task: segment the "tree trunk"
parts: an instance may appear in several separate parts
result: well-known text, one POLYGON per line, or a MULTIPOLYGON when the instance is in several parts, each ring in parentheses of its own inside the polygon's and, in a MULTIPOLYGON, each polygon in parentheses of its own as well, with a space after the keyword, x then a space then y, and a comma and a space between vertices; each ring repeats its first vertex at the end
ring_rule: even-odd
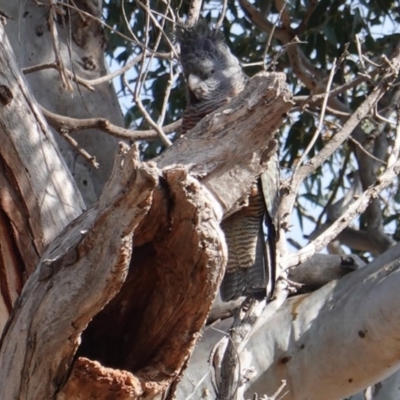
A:
POLYGON ((0 221, 1 247, 1 313, 0 318, 2 330, 25 281, 35 268, 45 248, 62 230, 65 226, 82 212, 84 205, 80 194, 56 147, 53 135, 42 115, 37 104, 20 72, 2 25, 0 25, 0 60, 2 73, 0 77, 0 118, 1 152, 0 169, 1 191, 0 197, 1 205, 0 221))
MULTIPOLYGON (((74 397, 79 392, 80 398, 105 397, 110 382, 121 382, 113 388, 114 398, 126 398, 126 381, 132 382, 129 388, 131 398, 148 398, 171 395, 191 353, 214 300, 226 264, 226 248, 219 224, 223 216, 238 208, 248 189, 248 181, 253 180, 263 171, 271 153, 276 149, 273 134, 292 105, 283 74, 272 74, 254 78, 241 97, 210 116, 156 160, 157 166, 139 163, 135 147, 128 151, 122 147, 120 156, 116 160, 113 174, 97 203, 72 222, 47 248, 25 286, 4 333, 0 354, 0 398, 53 398, 56 394, 61 398, 74 397), (89 360, 88 356, 114 369, 105 369, 89 360), (73 358, 77 350, 79 358, 74 363, 73 358), (85 328, 81 346, 78 350, 81 335, 85 328), (99 385, 91 384, 95 375, 99 385), (118 369, 128 369, 131 374, 118 369)), ((4 52, 2 69, 11 68, 11 74, 21 80, 6 39, 3 33, 2 48, 4 52)), ((8 81, 4 86, 13 88, 11 100, 21 95, 22 87, 8 81)), ((9 107, 10 97, 6 93, 3 100, 9 107)), ((23 136, 20 145, 29 139, 23 136)), ((17 163, 9 168, 19 168, 17 163)))
MULTIPOLYGON (((400 319, 397 305, 400 274, 400 244, 380 256, 372 263, 310 294, 300 295, 286 301, 272 318, 267 305, 244 350, 240 352, 242 383, 246 392, 244 398, 253 398, 254 394, 272 396, 285 381, 281 395, 287 400, 335 400, 344 398, 385 379, 399 368, 399 355, 398 326, 400 319)), ((191 395, 195 399, 215 399, 212 381, 213 371, 209 372, 208 354, 213 354, 212 365, 218 365, 218 351, 210 352, 223 331, 231 325, 226 321, 207 329, 192 358, 184 378, 178 387, 177 398, 184 399, 191 395)), ((376 385, 376 399, 391 399, 396 397, 380 397, 379 392, 395 393, 392 381, 397 382, 396 375, 384 385, 376 385)), ((222 341, 221 346, 227 345, 222 341)))
MULTIPOLYGON (((89 0, 80 0, 73 3, 83 12, 78 13, 72 9, 58 5, 37 6, 33 1, 11 1, 0 0, 0 9, 14 19, 7 21, 6 31, 21 68, 41 67, 25 75, 31 91, 40 105, 46 109, 57 114, 77 118, 87 118, 102 117, 119 126, 124 125, 117 97, 110 81, 99 83, 95 81, 108 73, 104 57, 105 38, 102 26, 96 19, 101 17, 102 3, 89 0), (63 68, 68 70, 70 78, 62 80, 63 68), (78 84, 73 80, 78 76, 83 83, 78 84), (52 29, 57 32, 55 41, 52 29), (83 11, 95 17, 90 18, 83 11), (45 68, 49 64, 54 66, 45 68)), ((55 136, 57 143, 67 165, 70 170, 87 205, 93 204, 99 196, 112 171, 114 156, 118 146, 118 139, 98 130, 90 129, 70 134, 77 141, 79 149, 84 149, 89 155, 85 158, 78 154, 77 148, 73 148, 59 132, 55 136), (94 167, 95 162, 99 164, 98 168, 94 167), (89 160, 93 156, 95 161, 89 160)))

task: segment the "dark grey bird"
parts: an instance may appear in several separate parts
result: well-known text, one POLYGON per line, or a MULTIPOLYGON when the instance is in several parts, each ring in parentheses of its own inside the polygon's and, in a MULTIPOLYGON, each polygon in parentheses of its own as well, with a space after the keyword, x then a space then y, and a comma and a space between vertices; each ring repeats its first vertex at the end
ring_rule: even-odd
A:
MULTIPOLYGON (((279 198, 280 171, 277 153, 268 162, 266 170, 256 182, 249 182, 249 204, 222 222, 221 226, 225 234, 228 250, 228 261, 226 271, 220 289, 222 300, 229 301, 242 296, 264 296, 268 294, 266 287, 273 288, 275 283, 276 227, 276 214, 279 198), (264 220, 267 228, 268 239, 266 244, 264 234, 264 220)), ((180 46, 180 60, 187 85, 187 105, 183 115, 182 126, 182 134, 191 129, 204 117, 230 101, 243 90, 248 80, 241 67, 238 60, 231 52, 225 41, 223 33, 210 27, 205 21, 201 20, 194 26, 177 26, 175 33, 175 40, 180 46)))

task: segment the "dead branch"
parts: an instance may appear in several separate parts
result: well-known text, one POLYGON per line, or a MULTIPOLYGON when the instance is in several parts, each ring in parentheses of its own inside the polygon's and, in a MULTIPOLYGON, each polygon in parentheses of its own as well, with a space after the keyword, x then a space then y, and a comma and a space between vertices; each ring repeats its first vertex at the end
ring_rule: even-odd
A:
POLYGON ((202 0, 191 0, 186 23, 189 25, 187 26, 192 26, 196 23, 199 18, 201 10, 202 4, 202 0))
MULTIPOLYGON (((150 140, 156 138, 158 135, 156 131, 152 130, 131 130, 122 128, 113 124, 108 120, 104 118, 99 118, 79 119, 68 117, 53 113, 41 107, 42 112, 51 126, 58 131, 64 130, 68 132, 75 132, 93 128, 98 129, 118 138, 135 141, 138 140, 150 140)), ((179 129, 182 120, 178 120, 173 123, 163 127, 164 133, 172 133, 179 129)))
POLYGON ((356 216, 361 214, 367 207, 372 198, 376 197, 381 191, 390 185, 397 176, 400 165, 400 161, 398 158, 394 163, 387 168, 376 183, 365 191, 347 210, 344 214, 311 243, 306 246, 296 254, 287 256, 285 264, 286 267, 294 266, 306 261, 313 255, 319 251, 335 238, 338 236, 338 235, 356 216))
POLYGON ((246 194, 249 182, 264 171, 265 165, 276 146, 274 135, 291 106, 291 94, 288 90, 285 81, 285 75, 281 73, 262 73, 253 77, 242 93, 229 104, 203 119, 196 127, 177 142, 175 146, 179 151, 167 149, 157 160, 157 164, 163 168, 176 164, 184 164, 190 166, 190 170, 193 175, 199 177, 206 186, 214 195, 222 207, 224 215, 228 215, 241 207, 240 203, 246 194), (218 180, 209 178, 215 173, 219 174, 218 180), (207 152, 199 152, 203 148, 207 148, 207 152))
MULTIPOLYGON (((98 202, 69 226, 48 248, 26 285, 20 301, 5 331, 0 352, 0 361, 13 359, 13 369, 0 367, 0 398, 22 397, 27 399, 50 398, 57 392, 60 399, 75 385, 84 398, 89 395, 85 379, 76 383, 83 364, 91 371, 96 371, 84 358, 100 360, 104 366, 135 371, 131 380, 133 397, 149 398, 157 394, 172 392, 203 326, 222 277, 226 260, 226 250, 219 224, 223 215, 239 207, 251 181, 261 174, 275 145, 273 135, 292 105, 284 74, 267 74, 253 78, 241 96, 206 118, 194 129, 156 160, 158 167, 139 163, 135 149, 123 150, 115 163, 113 174, 98 202), (201 179, 201 184, 187 172, 201 179), (40 363, 41 369, 32 367, 40 363), (115 349, 116 340, 120 347, 115 349)), ((122 386, 115 393, 115 398, 123 398, 127 395, 122 386)))
MULTIPOLYGON (((301 183, 306 177, 326 160, 344 141, 350 135, 360 122, 371 110, 381 97, 386 93, 387 89, 396 77, 390 69, 387 69, 382 79, 377 84, 371 93, 346 122, 340 132, 338 132, 324 148, 306 164, 299 168, 297 172, 286 185, 290 192, 281 204, 280 214, 285 219, 283 225, 287 226, 289 217, 292 211, 296 195, 301 183)), ((400 67, 400 56, 398 53, 391 62, 400 67)))
POLYGON ((364 266, 365 264, 360 258, 354 255, 342 255, 344 256, 321 254, 316 254, 304 263, 295 268, 290 268, 288 271, 288 278, 293 281, 302 285, 301 292, 313 291, 334 280, 339 279, 347 274, 356 270, 364 266))

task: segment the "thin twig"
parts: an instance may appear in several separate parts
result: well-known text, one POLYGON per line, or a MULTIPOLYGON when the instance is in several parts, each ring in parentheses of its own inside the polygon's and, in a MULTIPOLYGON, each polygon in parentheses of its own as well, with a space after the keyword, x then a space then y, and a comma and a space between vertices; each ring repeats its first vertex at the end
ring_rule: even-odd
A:
MULTIPOLYGON (((139 4, 139 5, 149 16, 152 21, 159 30, 159 33, 162 35, 169 45, 172 51, 176 58, 178 58, 178 54, 177 54, 174 46, 171 41, 169 37, 165 32, 164 27, 164 24, 166 17, 165 15, 162 15, 162 23, 163 25, 160 25, 156 18, 153 16, 151 8, 150 9, 149 4, 148 2, 147 6, 142 3, 138 0, 135 1, 139 4)), ((155 46, 155 50, 158 46, 158 42, 155 46)), ((160 39, 158 39, 159 43, 160 39)))
POLYGON ((335 198, 339 189, 342 185, 347 168, 348 163, 350 159, 350 155, 351 155, 350 151, 346 151, 345 156, 343 163, 343 165, 340 170, 337 182, 332 193, 324 207, 318 218, 316 225, 317 229, 320 226, 322 221, 322 217, 326 214, 328 209, 332 205, 335 198))
POLYGON ((221 366, 221 377, 218 390, 219 394, 219 399, 224 400, 229 400, 235 398, 237 392, 240 386, 240 379, 242 370, 241 365, 239 345, 243 340, 247 341, 258 316, 262 311, 265 301, 260 302, 252 298, 247 298, 242 304, 242 306, 235 313, 235 319, 229 331, 229 341, 224 354, 221 366), (260 309, 260 303, 263 307, 260 309))
POLYGON ((200 15, 202 4, 202 0, 191 0, 190 3, 188 14, 186 22, 187 26, 194 26, 198 20, 200 15))
MULTIPOLYGON (((94 90, 94 86, 107 82, 131 69, 135 65, 143 58, 143 55, 139 55, 134 58, 128 62, 122 67, 108 74, 98 78, 89 80, 81 78, 77 76, 72 74, 72 72, 67 69, 65 69, 66 72, 71 79, 92 91, 94 90)), ((25 74, 33 73, 42 70, 51 68, 53 69, 57 69, 57 66, 55 62, 49 63, 39 64, 34 66, 23 68, 22 71, 25 74)), ((162 55, 162 59, 171 60, 172 58, 172 53, 166 53, 162 55)), ((146 50, 144 57, 149 57, 154 54, 146 50)), ((159 55, 162 53, 156 53, 159 55)))
POLYGON ((48 21, 51 34, 53 48, 56 61, 57 70, 58 70, 61 80, 63 86, 68 92, 72 93, 73 89, 69 79, 68 75, 65 70, 65 68, 61 54, 60 49, 58 37, 58 31, 55 22, 57 18, 57 9, 58 1, 51 0, 50 6, 50 10, 48 18, 48 21))
MULTIPOLYGON (((136 104, 139 109, 146 120, 158 134, 158 135, 166 146, 168 147, 172 145, 172 143, 164 131, 163 128, 155 123, 143 105, 140 98, 135 98, 136 104)), ((130 87, 129 83, 124 78, 124 83, 133 96, 135 97, 135 93, 130 87)))
MULTIPOLYGON (((68 16, 68 29, 66 29, 67 33, 67 40, 66 38, 69 59, 69 63, 71 67, 72 79, 76 84, 76 87, 80 97, 82 103, 85 108, 86 112, 90 113, 89 112, 86 101, 82 93, 80 85, 76 81, 76 75, 75 68, 72 55, 72 42, 73 44, 72 35, 72 24, 71 9, 67 8, 66 12, 68 16)), ((63 16, 62 21, 65 29, 65 19, 63 16)), ((85 17, 78 13, 83 21, 85 17)), ((72 0, 70 1, 76 6, 75 2, 72 0)), ((69 71, 65 68, 67 76, 69 71)))
POLYGON ((99 168, 99 164, 96 160, 96 157, 89 154, 85 149, 81 148, 76 140, 70 136, 68 132, 65 130, 61 130, 60 133, 61 135, 74 149, 76 151, 85 159, 90 162, 90 163, 93 167, 97 169, 99 168))
POLYGON ((290 46, 298 45, 302 44, 306 44, 306 42, 302 41, 299 40, 297 36, 295 36, 291 41, 281 47, 278 52, 274 55, 271 61, 266 67, 267 71, 270 68, 274 70, 274 66, 278 63, 278 59, 282 57, 287 51, 290 46))
POLYGON ((207 370, 207 372, 201 377, 197 383, 193 388, 191 393, 184 399, 186 400, 190 400, 193 396, 197 394, 196 392, 197 390, 206 378, 210 375, 212 369, 210 366, 207 370))
POLYGON ((400 167, 400 163, 399 159, 394 160, 392 165, 386 169, 384 173, 380 176, 376 184, 367 189, 359 198, 352 203, 339 219, 334 222, 322 233, 314 240, 295 254, 287 256, 284 262, 285 268, 289 268, 303 263, 312 257, 315 253, 319 251, 327 245, 343 231, 355 217, 359 215, 365 211, 372 198, 374 198, 383 190, 390 186, 397 177, 397 171, 400 167))
MULTIPOLYGON (((104 118, 100 118, 78 119, 64 116, 53 113, 41 107, 41 111, 50 125, 57 131, 65 130, 70 132, 80 131, 90 129, 97 129, 110 134, 111 135, 118 138, 134 141, 139 140, 151 140, 157 138, 159 134, 156 130, 131 130, 122 128, 113 124, 108 120, 104 118)), ((181 126, 181 120, 178 121, 163 127, 163 131, 167 134, 174 132, 181 126)))
MULTIPOLYGON (((366 76, 364 75, 360 75, 356 78, 349 82, 347 82, 335 88, 330 91, 329 96, 332 97, 345 92, 350 89, 355 87, 361 83, 369 80, 379 73, 380 69, 376 69, 372 71, 371 70, 370 75, 366 76)), ((293 97, 293 101, 297 104, 301 104, 304 108, 305 103, 308 104, 317 104, 325 98, 325 92, 320 94, 315 94, 303 96, 297 96, 293 97)))
MULTIPOLYGON (((274 24, 273 23, 272 29, 268 36, 268 38, 263 54, 263 59, 264 61, 268 53, 269 49, 271 45, 272 39, 274 37, 274 33, 277 26, 282 17, 282 15, 287 3, 287 1, 285 1, 283 6, 280 11, 277 19, 274 24)), ((265 63, 264 62, 264 67, 266 71, 267 69, 267 67, 265 63)), ((270 65, 276 65, 272 63, 271 63, 270 65)))
POLYGON ((392 167, 396 162, 399 157, 400 147, 400 107, 398 104, 397 106, 397 118, 396 135, 392 150, 387 162, 388 168, 392 167))
POLYGON ((315 132, 312 138, 307 147, 301 156, 294 170, 292 178, 295 180, 298 169, 300 168, 308 154, 315 144, 317 139, 321 132, 323 128, 326 109, 327 104, 330 90, 337 65, 336 64, 336 59, 334 59, 328 81, 322 106, 320 114, 319 123, 315 132))
POLYGON ((173 71, 173 65, 171 60, 170 62, 170 74, 169 78, 165 92, 161 110, 160 115, 158 119, 157 125, 161 127, 164 123, 165 118, 168 105, 169 101, 170 94, 172 89, 180 74, 180 72, 179 71, 174 74, 173 71))
MULTIPOLYGON (((147 49, 140 41, 136 41, 133 39, 125 35, 120 32, 115 30, 114 28, 107 24, 105 22, 89 13, 78 8, 78 10, 76 7, 65 2, 60 1, 56 1, 56 4, 61 6, 70 8, 82 14, 91 19, 96 21, 103 26, 107 28, 114 34, 130 42, 135 44, 140 47, 144 50, 152 51, 151 49, 147 49)), ((47 6, 47 4, 41 3, 42 5, 47 6)))
POLYGON ((382 64, 379 64, 371 60, 367 57, 364 55, 362 55, 363 60, 364 60, 370 64, 377 68, 381 68, 382 66, 382 64))
MULTIPOLYGON (((133 96, 134 99, 138 108, 147 122, 156 130, 163 143, 168 147, 172 145, 172 143, 163 130, 161 125, 157 124, 151 117, 143 105, 141 98, 141 92, 143 84, 146 79, 149 65, 150 65, 152 59, 152 55, 145 68, 145 57, 142 55, 142 61, 139 68, 138 78, 136 80, 135 87, 133 91, 125 78, 123 78, 124 84, 133 96)), ((141 5, 141 7, 145 9, 146 13, 144 32, 144 41, 147 48, 149 41, 150 23, 150 19, 152 19, 154 23, 154 18, 151 14, 151 12, 148 1, 146 6, 143 5, 137 0, 137 3, 141 5)), ((160 28, 158 37, 156 39, 155 48, 156 50, 160 42, 163 29, 157 22, 157 26, 160 28)), ((124 8, 124 2, 122 1, 123 16, 128 29, 130 29, 129 23, 124 8)))
MULTIPOLYGON (((389 124, 391 126, 397 126, 397 122, 395 122, 391 121, 380 114, 377 108, 378 108, 378 105, 375 105, 374 110, 374 117, 379 120, 385 123, 385 124, 389 124)), ((392 106, 391 106, 387 108, 386 111, 392 112, 392 106)))
POLYGON ((382 164, 382 165, 386 165, 386 162, 380 159, 375 156, 370 152, 357 140, 354 137, 350 136, 349 139, 352 142, 365 154, 373 160, 378 162, 382 164))
POLYGON ((220 15, 215 25, 215 29, 218 30, 221 26, 226 15, 227 7, 227 0, 223 0, 222 3, 222 7, 220 15))
MULTIPOLYGON (((370 94, 345 123, 340 131, 334 135, 328 144, 306 164, 302 165, 299 169, 295 179, 291 179, 290 184, 283 182, 283 186, 289 190, 281 202, 279 212, 282 217, 282 227, 288 226, 290 217, 292 213, 294 203, 299 187, 305 178, 330 157, 337 149, 350 135, 360 122, 370 111, 381 97, 386 93, 387 89, 396 77, 396 73, 391 70, 386 72, 382 79, 378 80, 376 85, 370 94)), ((398 55, 391 61, 396 65, 400 65, 400 55, 398 55)))
POLYGON ((361 67, 361 68, 364 72, 366 69, 363 57, 360 40, 359 39, 359 35, 357 34, 355 34, 356 43, 357 51, 359 56, 359 60, 361 67))

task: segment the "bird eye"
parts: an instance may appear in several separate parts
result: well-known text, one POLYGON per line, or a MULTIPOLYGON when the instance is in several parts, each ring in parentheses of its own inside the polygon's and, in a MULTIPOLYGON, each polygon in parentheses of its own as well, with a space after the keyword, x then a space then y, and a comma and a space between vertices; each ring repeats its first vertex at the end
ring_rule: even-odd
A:
POLYGON ((211 74, 213 74, 215 73, 215 69, 211 69, 210 73, 211 71, 211 74))

